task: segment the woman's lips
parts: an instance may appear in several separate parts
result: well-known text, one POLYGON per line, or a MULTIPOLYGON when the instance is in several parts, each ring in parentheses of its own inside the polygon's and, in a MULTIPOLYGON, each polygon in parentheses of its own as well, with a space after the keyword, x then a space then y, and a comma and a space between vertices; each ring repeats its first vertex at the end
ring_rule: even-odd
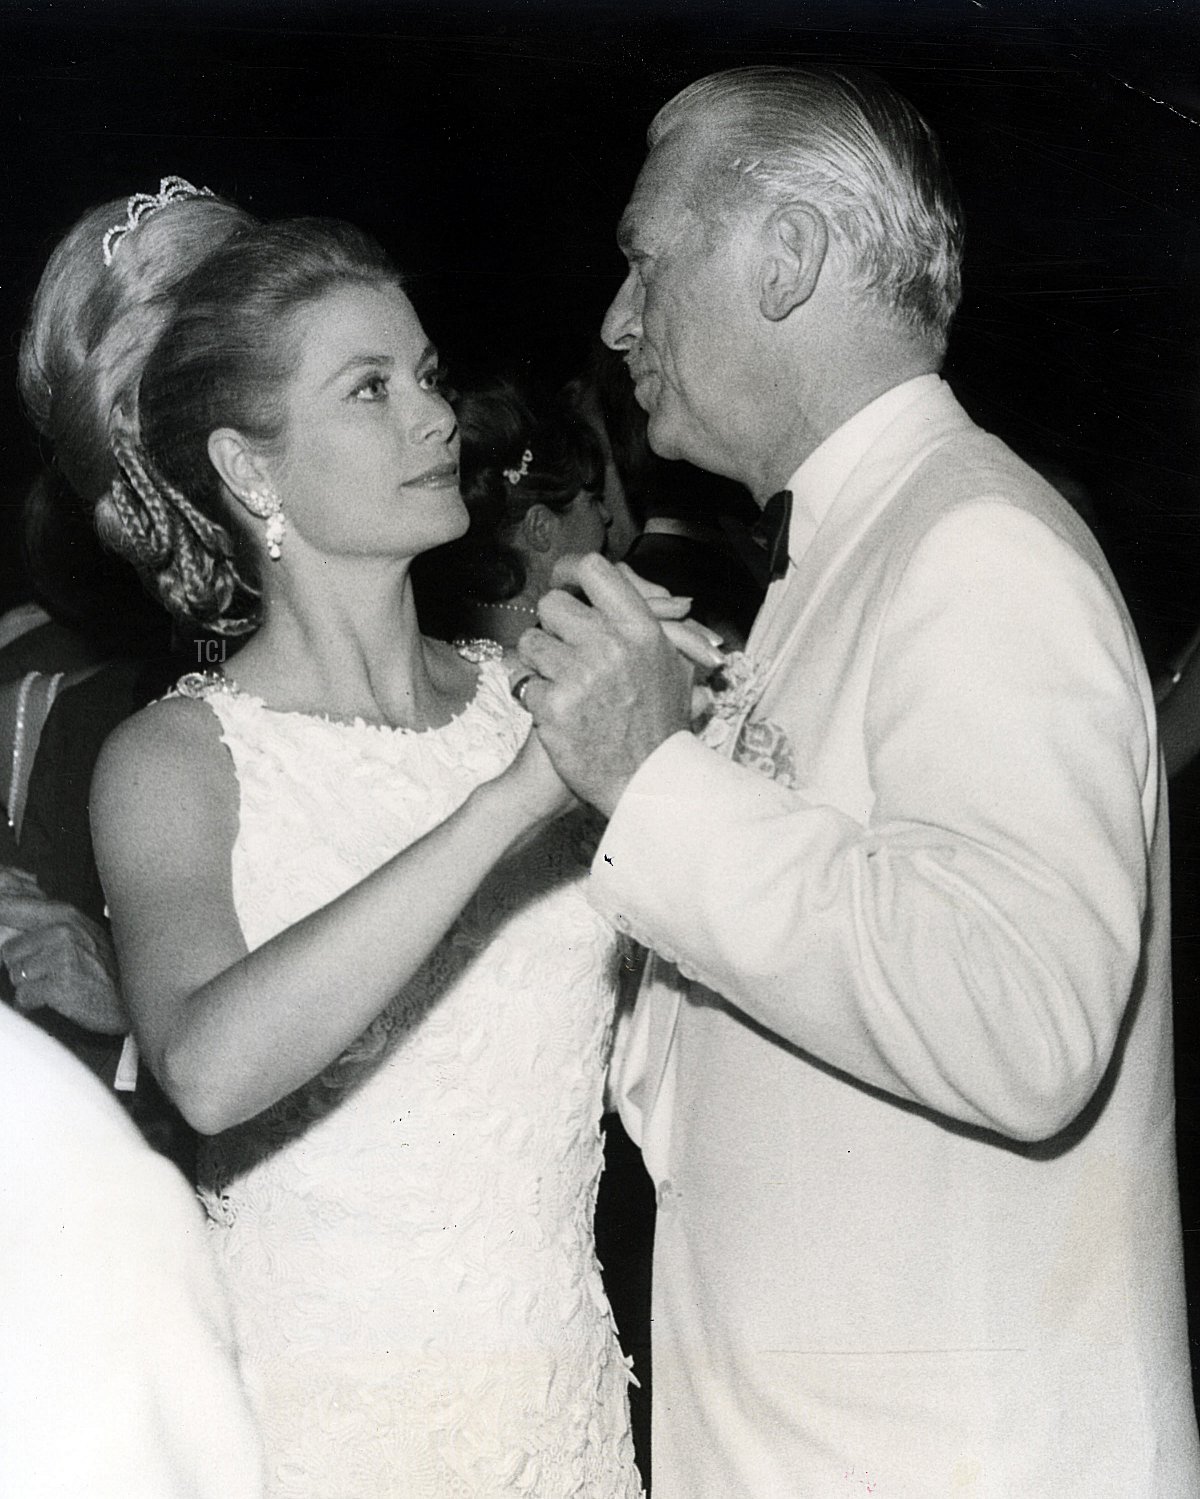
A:
POLYGON ((404 482, 405 487, 427 487, 431 488, 456 487, 459 480, 459 469, 457 464, 449 462, 428 469, 404 482))

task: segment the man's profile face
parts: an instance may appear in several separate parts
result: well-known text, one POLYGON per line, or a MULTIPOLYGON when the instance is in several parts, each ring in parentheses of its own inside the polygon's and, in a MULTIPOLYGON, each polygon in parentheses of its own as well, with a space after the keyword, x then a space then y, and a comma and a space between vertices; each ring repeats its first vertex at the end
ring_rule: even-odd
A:
POLYGON ((741 478, 737 391, 739 299, 746 295, 746 279, 736 261, 730 235, 719 224, 706 228, 698 196, 704 191, 702 140, 695 128, 683 125, 650 152, 622 218, 618 238, 630 268, 603 322, 604 342, 625 354, 638 402, 648 414, 648 439, 653 450, 665 458, 682 458, 719 473, 741 478))

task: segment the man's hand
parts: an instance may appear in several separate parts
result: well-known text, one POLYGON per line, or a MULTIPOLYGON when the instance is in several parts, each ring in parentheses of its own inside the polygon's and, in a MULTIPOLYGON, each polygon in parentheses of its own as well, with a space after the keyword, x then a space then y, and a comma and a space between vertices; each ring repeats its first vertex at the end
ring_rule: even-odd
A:
POLYGON ((15 1008, 25 1013, 48 1007, 89 1030, 103 1034, 125 1035, 130 1028, 117 985, 115 957, 106 931, 71 905, 48 899, 29 874, 11 868, 0 871, 0 927, 9 934, 0 949, 0 957, 11 981, 15 1008))
MULTIPOLYGON (((560 776, 578 796, 610 815, 630 779, 645 759, 667 738, 690 725, 692 669, 630 579, 596 554, 564 559, 555 569, 556 587, 539 602, 540 628, 528 631, 519 642, 520 658, 538 675, 521 693, 542 741, 560 776), (588 605, 562 589, 573 585, 587 595, 588 605)), ((696 652, 709 651, 711 666, 720 659, 718 651, 697 635, 696 652)))

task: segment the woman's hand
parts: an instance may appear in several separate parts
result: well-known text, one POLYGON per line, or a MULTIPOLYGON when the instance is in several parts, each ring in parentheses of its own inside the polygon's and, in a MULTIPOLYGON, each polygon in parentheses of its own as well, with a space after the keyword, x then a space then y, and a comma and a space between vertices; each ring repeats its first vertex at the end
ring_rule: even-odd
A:
MULTIPOLYGON (((702 679, 725 663, 725 653, 721 648, 722 638, 718 633, 688 618, 692 602, 691 598, 671 594, 667 588, 644 578, 623 562, 613 564, 614 570, 629 583, 658 622, 663 632, 681 655, 699 669, 702 679)), ((554 581, 562 583, 571 571, 570 564, 579 561, 578 556, 560 559, 554 570, 554 581)), ((582 597, 578 586, 566 582, 564 590, 576 597, 582 597)))
POLYGON ((556 819, 576 805, 576 799, 559 776, 534 728, 504 777, 527 811, 531 826, 537 826, 556 819))
POLYGON ((89 1030, 100 1034, 123 1035, 131 1028, 117 985, 116 963, 110 939, 104 929, 73 906, 49 899, 31 876, 18 869, 0 869, 0 927, 11 933, 0 947, 0 957, 12 985, 15 1008, 26 1013, 47 1007, 89 1030))
POLYGON ((688 618, 692 599, 673 595, 663 586, 644 579, 624 562, 616 564, 616 571, 625 577, 636 590, 659 623, 664 633, 679 652, 706 676, 724 664, 725 656, 721 648, 721 635, 688 618))

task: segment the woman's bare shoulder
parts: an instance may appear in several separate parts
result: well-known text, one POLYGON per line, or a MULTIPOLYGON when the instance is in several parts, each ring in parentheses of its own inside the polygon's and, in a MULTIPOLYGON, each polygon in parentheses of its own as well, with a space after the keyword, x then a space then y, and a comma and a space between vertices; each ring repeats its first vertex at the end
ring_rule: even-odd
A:
POLYGON ((173 695, 152 702, 120 723, 106 739, 102 751, 102 759, 120 759, 135 764, 142 770, 161 764, 164 769, 178 757, 219 757, 221 731, 219 722, 213 712, 201 698, 181 695, 173 695))
POLYGON ((125 819, 133 808, 138 822, 146 826, 160 819, 172 825, 199 815, 209 822, 225 820, 220 814, 236 816, 237 786, 231 759, 221 740, 221 723, 203 700, 186 696, 172 696, 154 702, 121 723, 105 740, 93 775, 91 799, 94 821, 118 810, 125 819))

